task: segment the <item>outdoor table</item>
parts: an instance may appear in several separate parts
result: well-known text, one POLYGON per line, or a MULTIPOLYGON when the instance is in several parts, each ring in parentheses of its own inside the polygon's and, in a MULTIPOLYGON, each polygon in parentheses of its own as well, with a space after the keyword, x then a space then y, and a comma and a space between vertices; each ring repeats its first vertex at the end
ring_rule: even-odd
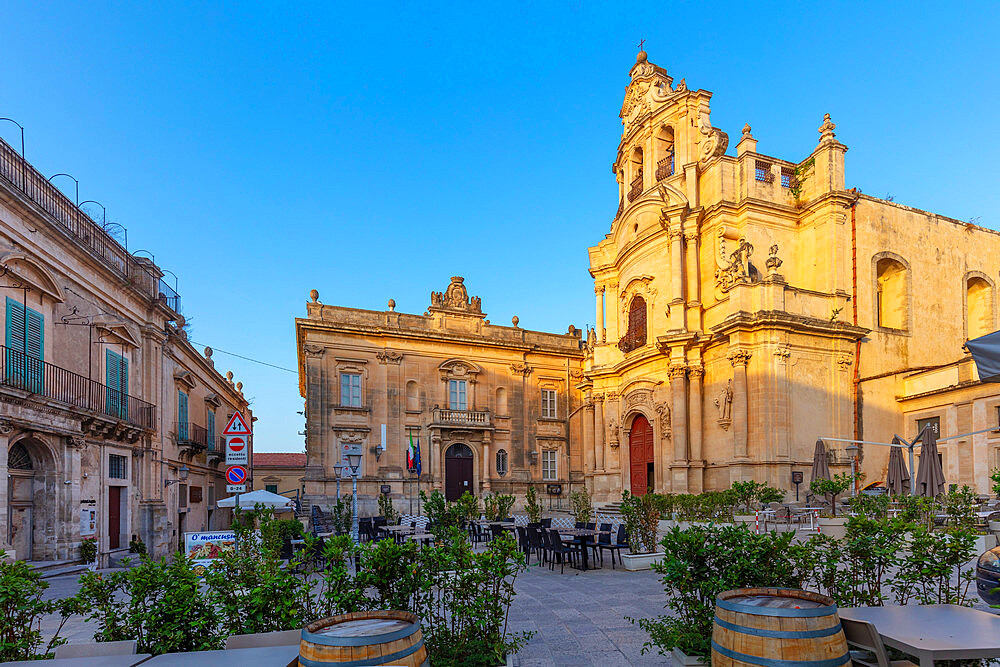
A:
POLYGON ((559 535, 571 535, 579 538, 581 551, 582 563, 582 568, 577 568, 585 571, 589 569, 588 539, 596 536, 600 534, 610 534, 610 531, 603 531, 599 530, 570 528, 569 529, 557 528, 559 535))
POLYGON ((55 667, 132 667, 148 660, 152 656, 148 654, 133 654, 131 655, 97 656, 53 659, 42 662, 36 661, 21 661, 0 663, 5 666, 10 665, 51 665, 55 667))
POLYGON ((882 637, 884 644, 918 657, 920 667, 933 667, 935 661, 1000 657, 1000 615, 955 605, 907 605, 900 606, 840 608, 838 612, 841 618, 871 622, 882 637))
POLYGON ((433 540, 435 536, 433 534, 424 532, 425 533, 416 533, 408 535, 406 539, 412 540, 418 542, 424 542, 428 541, 433 540))
POLYGON ((413 532, 416 530, 410 526, 396 525, 394 526, 383 526, 382 529, 388 532, 398 533, 413 532))
POLYGON ((220 665, 229 665, 243 667, 293 667, 298 664, 299 644, 293 645, 206 651, 171 653, 160 655, 142 663, 142 667, 216 667, 220 665))

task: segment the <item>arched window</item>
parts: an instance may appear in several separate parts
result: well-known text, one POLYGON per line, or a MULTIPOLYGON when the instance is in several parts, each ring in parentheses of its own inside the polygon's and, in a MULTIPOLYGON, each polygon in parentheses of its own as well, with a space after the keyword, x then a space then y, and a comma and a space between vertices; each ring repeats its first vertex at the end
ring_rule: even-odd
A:
POLYGON ((672 128, 668 126, 662 128, 657 136, 656 145, 657 148, 656 153, 657 164, 655 176, 657 182, 674 174, 675 153, 674 144, 674 133, 672 128))
POLYGON ((974 276, 967 279, 966 292, 966 308, 967 338, 972 339, 990 333, 994 330, 993 323, 993 289, 989 282, 981 277, 974 276))
POLYGON ((503 387, 498 387, 496 391, 496 414, 503 416, 508 414, 507 390, 503 387))
POLYGON ((503 477, 507 474, 508 468, 508 455, 506 449, 499 449, 496 453, 496 472, 499 477, 503 477))
POLYGON ((907 329, 908 314, 907 309, 908 296, 907 269, 903 264, 893 258, 881 258, 876 265, 876 305, 877 323, 879 327, 902 330, 907 329))
POLYGON ((411 380, 406 383, 406 411, 419 411, 420 409, 419 393, 418 386, 416 381, 411 380))
POLYGON ((33 466, 31 458, 27 451, 26 447, 21 443, 17 443, 9 449, 8 456, 8 468, 18 470, 33 470, 33 466))
POLYGON ((628 198, 631 203, 643 193, 643 153, 642 149, 637 147, 632 151, 631 162, 632 178, 628 194, 628 198))
POLYGON ((645 345, 647 340, 646 329, 646 321, 647 317, 645 300, 640 296, 636 295, 632 299, 629 307, 627 331, 623 337, 619 340, 618 347, 624 352, 629 352, 645 345))

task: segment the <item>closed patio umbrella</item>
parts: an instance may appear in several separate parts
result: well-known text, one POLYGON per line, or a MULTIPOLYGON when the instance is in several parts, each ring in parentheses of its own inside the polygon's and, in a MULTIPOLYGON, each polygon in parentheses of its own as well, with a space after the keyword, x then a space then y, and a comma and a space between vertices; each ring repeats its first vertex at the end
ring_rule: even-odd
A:
POLYGON ((965 346, 971 353, 976 364, 979 376, 981 382, 991 382, 1000 383, 1000 330, 966 342, 965 346))
POLYGON ((937 447, 937 437, 930 428, 925 428, 921 435, 922 442, 921 453, 914 493, 921 496, 934 497, 943 493, 945 488, 945 480, 937 447))
MULTIPOLYGON (((901 447, 892 447, 889 458, 886 484, 891 495, 905 495, 910 493, 911 489, 911 482, 910 473, 907 469, 904 459, 901 447)), ((893 444, 900 444, 898 438, 894 437, 893 444)))
POLYGON ((831 475, 825 446, 822 439, 817 439, 815 446, 813 463, 810 482, 820 479, 831 479, 831 475))

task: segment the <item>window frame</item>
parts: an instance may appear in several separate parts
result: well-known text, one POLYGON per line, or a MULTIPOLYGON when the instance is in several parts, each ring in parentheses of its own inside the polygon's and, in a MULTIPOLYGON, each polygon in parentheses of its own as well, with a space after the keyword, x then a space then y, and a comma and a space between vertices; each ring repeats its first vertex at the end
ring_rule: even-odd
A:
POLYGON ((460 379, 448 379, 448 404, 450 410, 459 411, 468 411, 468 384, 466 380, 460 379))
POLYGON ((558 419, 558 411, 557 390, 551 388, 543 387, 541 390, 541 417, 547 419, 558 419))
POLYGON ((124 480, 128 480, 128 472, 127 457, 119 454, 109 453, 108 458, 108 479, 124 480), (116 474, 120 465, 120 475, 116 474))
POLYGON ((344 371, 340 371, 340 407, 355 408, 359 408, 363 407, 362 375, 360 372, 344 371), (345 394, 345 380, 347 381, 346 390, 346 397, 345 394), (356 386, 354 386, 353 379, 356 379, 356 386))
POLYGON ((549 482, 553 482, 558 480, 558 454, 557 450, 543 450, 541 454, 541 467, 542 481, 549 482))
POLYGON ((265 484, 265 491, 272 492, 270 493, 278 494, 278 484, 265 484))
POLYGON ((498 477, 505 477, 509 471, 509 457, 506 449, 501 448, 497 450, 495 457, 495 469, 498 477))

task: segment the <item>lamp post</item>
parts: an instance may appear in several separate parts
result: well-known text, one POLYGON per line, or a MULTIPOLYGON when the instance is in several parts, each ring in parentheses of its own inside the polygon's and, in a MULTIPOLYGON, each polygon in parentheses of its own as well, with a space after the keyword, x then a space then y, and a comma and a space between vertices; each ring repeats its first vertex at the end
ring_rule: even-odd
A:
POLYGON ((358 474, 362 456, 360 451, 352 451, 347 454, 348 466, 350 467, 352 479, 352 516, 351 535, 352 539, 356 544, 359 540, 359 525, 358 514, 357 491, 357 484, 358 474))
POLYGON ((341 495, 341 491, 340 482, 344 467, 342 463, 338 463, 333 466, 336 480, 336 496, 339 501, 341 495))
POLYGON ((185 482, 188 478, 190 470, 185 464, 182 464, 178 470, 179 479, 167 480, 164 481, 164 488, 168 487, 173 484, 181 482, 185 482))

